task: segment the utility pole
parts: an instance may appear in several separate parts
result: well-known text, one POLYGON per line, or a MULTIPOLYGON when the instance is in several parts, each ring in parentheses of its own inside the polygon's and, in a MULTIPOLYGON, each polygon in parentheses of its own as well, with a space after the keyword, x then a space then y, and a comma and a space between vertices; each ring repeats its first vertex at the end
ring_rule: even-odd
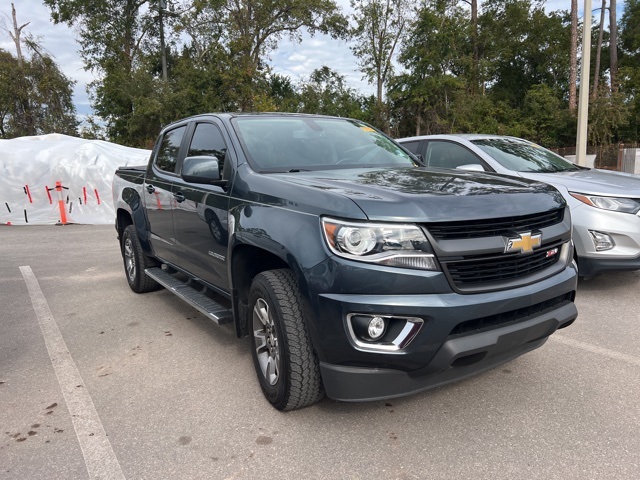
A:
POLYGON ((576 145, 576 163, 582 166, 586 166, 586 154, 588 127, 589 86, 590 68, 591 40, 591 13, 592 4, 591 0, 584 0, 583 27, 582 55, 578 114, 578 123, 576 145))

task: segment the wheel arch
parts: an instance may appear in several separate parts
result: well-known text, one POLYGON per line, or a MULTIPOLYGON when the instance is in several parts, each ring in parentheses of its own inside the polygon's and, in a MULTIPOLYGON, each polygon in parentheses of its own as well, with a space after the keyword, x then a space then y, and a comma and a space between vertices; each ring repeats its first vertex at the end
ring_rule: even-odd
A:
POLYGON ((230 276, 233 294, 234 311, 236 312, 235 318, 236 336, 241 337, 248 335, 247 322, 247 312, 250 286, 255 276, 264 271, 280 269, 287 269, 291 270, 298 284, 303 297, 308 300, 308 292, 304 278, 298 264, 291 258, 285 259, 263 248, 245 244, 235 245, 232 253, 230 267, 230 276))

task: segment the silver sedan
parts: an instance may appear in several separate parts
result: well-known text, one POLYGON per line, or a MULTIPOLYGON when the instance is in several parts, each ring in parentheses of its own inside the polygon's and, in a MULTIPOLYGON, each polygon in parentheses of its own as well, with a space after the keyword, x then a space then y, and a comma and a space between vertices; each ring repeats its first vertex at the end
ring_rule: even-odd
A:
POLYGON ((609 271, 640 269, 640 176, 623 173, 581 167, 536 144, 519 138, 502 136, 473 134, 475 135, 433 135, 404 138, 397 141, 420 158, 429 167, 487 171, 537 180, 553 185, 563 194, 571 210, 573 225, 573 236, 580 276, 590 276, 609 271))

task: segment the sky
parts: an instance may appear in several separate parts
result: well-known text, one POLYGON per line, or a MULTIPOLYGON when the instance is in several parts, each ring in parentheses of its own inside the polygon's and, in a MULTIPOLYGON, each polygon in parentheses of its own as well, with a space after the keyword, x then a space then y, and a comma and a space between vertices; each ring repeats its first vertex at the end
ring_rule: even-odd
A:
MULTIPOLYGON (((324 35, 309 36, 305 35, 302 42, 298 44, 285 39, 281 41, 278 49, 270 54, 270 63, 276 73, 290 77, 294 83, 309 76, 313 70, 326 65, 345 77, 349 85, 364 94, 374 94, 374 87, 362 79, 362 75, 358 70, 357 61, 346 42, 336 40, 324 35)), ((55 25, 51 22, 49 9, 39 0, 13 0, 16 9, 18 25, 30 22, 23 32, 40 37, 44 46, 54 58, 65 75, 77 82, 74 89, 74 100, 77 112, 81 118, 92 113, 89 98, 86 90, 88 85, 94 78, 92 72, 85 71, 83 64, 78 53, 79 47, 76 41, 76 33, 65 25, 55 25)), ((11 27, 11 0, 3 0, 0 4, 0 23, 3 18, 7 27, 11 27)), ((547 11, 566 10, 570 9, 570 0, 549 0, 546 5, 547 11)), ((15 54, 15 44, 5 31, 0 30, 0 48, 15 54)), ((344 10, 350 11, 349 0, 337 0, 344 10)), ((600 3, 596 0, 592 0, 594 9, 600 3)), ((579 0, 580 7, 582 11, 582 0, 579 0)), ((619 0, 619 9, 623 3, 619 0)))

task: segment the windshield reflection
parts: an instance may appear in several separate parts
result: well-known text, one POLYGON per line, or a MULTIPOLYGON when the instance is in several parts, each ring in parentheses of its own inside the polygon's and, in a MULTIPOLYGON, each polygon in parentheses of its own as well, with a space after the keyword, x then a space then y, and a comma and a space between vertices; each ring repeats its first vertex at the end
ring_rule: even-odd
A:
POLYGON ((473 143, 492 157, 507 169, 519 172, 527 172, 550 173, 581 170, 580 168, 552 152, 538 145, 513 139, 494 138, 496 139, 490 139, 472 140, 473 143))
POLYGON ((253 169, 263 172, 293 172, 342 168, 385 167, 413 167, 418 166, 414 159, 390 138, 366 124, 355 120, 331 118, 261 116, 259 117, 241 117, 234 119, 243 149, 253 169))

